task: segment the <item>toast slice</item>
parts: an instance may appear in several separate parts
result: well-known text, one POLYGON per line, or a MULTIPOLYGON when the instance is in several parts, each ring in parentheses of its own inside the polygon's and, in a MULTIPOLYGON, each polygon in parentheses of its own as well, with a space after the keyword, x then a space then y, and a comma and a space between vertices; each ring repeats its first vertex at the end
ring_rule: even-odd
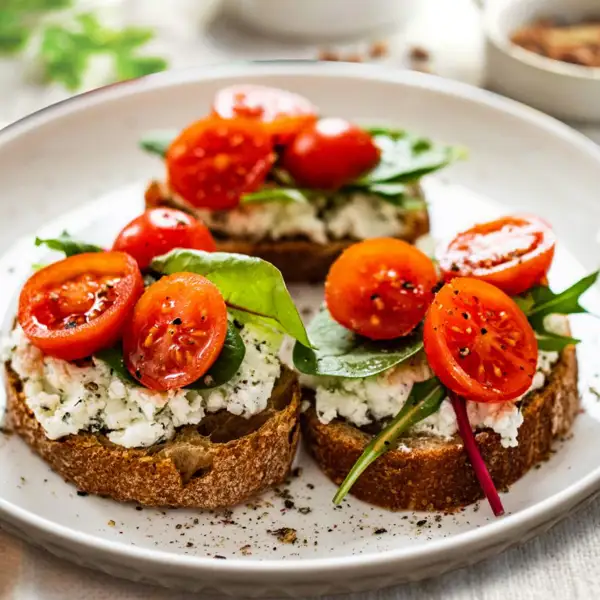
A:
MULTIPOLYGON (((459 435, 449 440, 423 435, 402 437, 400 447, 386 453, 369 466, 354 485, 350 493, 362 500, 392 510, 431 510, 452 511, 474 502, 484 495, 471 467, 459 435)), ((513 448, 502 448, 499 435, 491 430, 484 430, 475 434, 478 446, 497 488, 503 490, 520 478, 536 464, 549 458, 554 440, 568 434, 579 410, 579 396, 577 386, 577 362, 575 348, 569 345, 561 354, 544 387, 529 394, 523 401, 522 410, 524 421, 519 429, 518 446, 513 448)), ((313 406, 301 417, 304 442, 320 467, 334 483, 340 484, 373 437, 342 420, 336 420, 327 425, 320 423, 313 406)), ((312 401, 313 391, 303 390, 304 398, 312 401)))
POLYGON ((284 367, 265 411, 249 419, 238 417, 224 411, 209 415, 197 426, 184 426, 177 431, 175 438, 165 443, 142 449, 129 449, 113 444, 102 434, 82 433, 54 441, 47 438, 43 429, 25 402, 21 382, 16 373, 6 366, 7 410, 9 426, 62 477, 84 492, 110 497, 119 501, 133 501, 143 505, 211 509, 233 506, 283 480, 290 469, 299 439, 299 422, 300 390, 296 374, 284 367))
MULTIPOLYGON (((241 238, 225 237, 221 232, 212 231, 219 251, 238 253, 259 257, 275 265, 282 273, 287 282, 321 283, 326 277, 331 265, 343 251, 358 240, 353 239, 331 240, 324 244, 300 237, 286 239, 253 241, 241 238)), ((193 207, 170 196, 164 185, 157 181, 152 181, 145 192, 146 208, 165 206, 179 209, 194 214, 193 207)), ((421 236, 429 232, 429 212, 425 209, 407 211, 403 217, 405 225, 403 239, 411 243, 421 236)))

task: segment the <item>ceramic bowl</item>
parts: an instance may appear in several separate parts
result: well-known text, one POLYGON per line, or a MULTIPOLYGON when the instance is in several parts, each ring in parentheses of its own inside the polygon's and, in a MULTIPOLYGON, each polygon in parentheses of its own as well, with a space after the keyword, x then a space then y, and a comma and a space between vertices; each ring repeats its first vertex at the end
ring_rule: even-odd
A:
POLYGON ((593 16, 600 17, 600 2, 596 0, 489 0, 484 4, 483 19, 486 41, 486 59, 487 87, 562 119, 586 122, 600 122, 600 68, 592 68, 558 61, 541 56, 517 46, 510 41, 511 34, 517 29, 541 18, 558 17, 571 22, 577 22, 593 16))

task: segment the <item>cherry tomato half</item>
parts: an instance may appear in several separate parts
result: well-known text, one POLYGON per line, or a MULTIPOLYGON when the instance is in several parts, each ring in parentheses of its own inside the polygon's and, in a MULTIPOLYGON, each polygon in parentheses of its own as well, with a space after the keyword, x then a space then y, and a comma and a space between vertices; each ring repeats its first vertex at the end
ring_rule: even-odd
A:
POLYGON ((22 289, 19 300, 18 321, 32 344, 49 355, 66 360, 75 360, 84 358, 103 348, 113 345, 119 338, 123 328, 143 290, 142 276, 135 260, 127 254, 116 252, 102 252, 75 255, 45 267, 31 276, 22 289))
POLYGON ((526 317, 511 298, 495 286, 472 278, 456 278, 442 288, 437 294, 426 315, 424 327, 424 348, 431 367, 444 385, 457 394, 470 400, 482 402, 500 402, 515 399, 529 389, 536 371, 537 359, 537 341, 533 330, 526 317))
POLYGON ((380 150, 375 144, 370 134, 350 122, 337 118, 324 118, 302 130, 284 151, 282 164, 298 184, 305 187, 320 189, 336 189, 354 180, 378 164, 380 156, 380 150))
POLYGON ((219 210, 227 210, 237 206, 242 194, 257 190, 261 185, 275 159, 271 137, 265 130, 261 123, 245 120, 224 120, 213 116, 194 123, 184 130, 179 135, 171 144, 166 155, 168 178, 172 190, 193 206, 219 210))
POLYGON ((524 215, 516 215, 477 225, 457 235, 440 257, 439 263, 446 282, 457 276, 467 276, 476 278, 497 286, 511 296, 519 294, 544 281, 553 259, 556 240, 554 233, 546 222, 534 216, 524 215))
POLYGON ((280 89, 263 86, 246 84, 233 86, 222 89, 216 94, 213 105, 213 113, 225 119, 240 118, 260 121, 274 138, 275 144, 284 144, 288 142, 303 128, 315 122, 317 118, 317 109, 309 100, 297 94, 280 89))
POLYGON ((380 238, 365 241, 351 246, 333 263, 326 280, 325 289, 326 303, 333 319, 345 327, 363 336, 377 340, 392 339, 409 334, 420 322, 433 298, 433 289, 438 279, 432 261, 418 249, 400 240, 389 238, 380 238))
POLYGON ((177 273, 163 278, 146 289, 136 305, 131 319, 124 332, 123 346, 125 363, 132 376, 150 389, 162 391, 185 386, 197 380, 207 372, 219 355, 223 346, 227 329, 227 309, 223 298, 217 287, 205 277, 190 273, 177 273))
POLYGON ((182 211, 169 208, 156 208, 148 210, 130 222, 118 235, 113 246, 113 250, 125 252, 135 257, 141 270, 148 267, 154 257, 164 254, 175 248, 183 248, 201 250, 210 252, 215 251, 216 245, 208 228, 199 220, 182 211))

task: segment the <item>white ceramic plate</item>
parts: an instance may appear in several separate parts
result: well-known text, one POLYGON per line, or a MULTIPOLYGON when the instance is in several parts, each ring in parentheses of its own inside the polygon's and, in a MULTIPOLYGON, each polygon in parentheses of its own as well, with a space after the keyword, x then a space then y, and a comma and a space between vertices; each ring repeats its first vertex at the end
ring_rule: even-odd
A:
MULTIPOLYGON (((275 63, 219 67, 162 75, 101 90, 49 108, 5 129, 0 136, 1 245, 8 250, 0 262, 0 311, 5 331, 12 321, 15 295, 31 264, 49 258, 32 247, 33 230, 50 235, 66 229, 92 241, 109 243, 121 226, 141 210, 144 181, 161 172, 161 165, 137 149, 137 139, 148 129, 182 126, 205 112, 216 89, 233 82, 247 81, 288 88, 308 96, 326 113, 367 121, 390 122, 440 139, 469 146, 472 157, 428 182, 435 233, 446 235, 474 221, 517 209, 537 212, 552 221, 562 242, 552 279, 558 288, 597 266, 596 229, 600 222, 600 152, 593 144, 566 127, 530 109, 464 85, 422 75, 351 65, 275 63)), ((503 499, 509 515, 495 521, 485 503, 453 516, 389 513, 350 499, 337 510, 329 503, 335 488, 303 455, 299 459, 303 474, 250 506, 219 514, 144 509, 80 495, 53 473, 15 436, 0 437, 0 513, 5 527, 58 555, 123 577, 170 586, 240 595, 302 595, 371 589, 429 576, 472 563, 541 532, 595 492, 600 484, 600 426, 595 397, 586 391, 594 375, 594 357, 598 357, 598 324, 590 316, 573 319, 574 332, 585 339, 580 348, 581 386, 587 411, 577 419, 574 438, 563 443, 550 461, 518 482, 503 499), (292 545, 282 544, 269 532, 283 527, 296 528, 299 541, 292 545)), ((600 314, 598 300, 592 292, 585 301, 600 314)), ((310 301, 305 290, 296 290, 302 303, 310 301)))

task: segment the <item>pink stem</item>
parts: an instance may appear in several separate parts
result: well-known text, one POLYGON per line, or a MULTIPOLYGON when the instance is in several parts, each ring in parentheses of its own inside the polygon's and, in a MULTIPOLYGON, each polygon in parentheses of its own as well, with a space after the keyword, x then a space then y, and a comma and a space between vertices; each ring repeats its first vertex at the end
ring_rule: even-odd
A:
POLYGON ((505 512, 496 488, 476 443, 474 435, 468 418, 465 400, 449 390, 449 396, 456 415, 459 432, 463 440, 464 447, 477 478, 495 516, 502 516, 505 512))

